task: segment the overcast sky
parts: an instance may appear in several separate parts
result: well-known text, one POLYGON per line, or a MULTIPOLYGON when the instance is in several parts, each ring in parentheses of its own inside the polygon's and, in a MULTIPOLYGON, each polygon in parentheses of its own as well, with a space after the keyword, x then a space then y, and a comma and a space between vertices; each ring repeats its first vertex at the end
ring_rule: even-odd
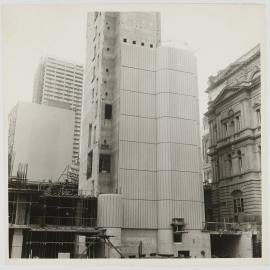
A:
MULTIPOLYGON (((42 55, 52 55, 84 64, 86 33, 86 20, 87 12, 96 9, 90 5, 31 5, 21 5, 4 6, 2 11, 3 43, 3 72, 6 110, 9 111, 19 100, 32 101, 33 84, 35 72, 42 55)), ((264 7, 259 5, 214 4, 206 5, 189 4, 179 5, 143 6, 144 10, 161 11, 161 25, 162 41, 172 40, 174 44, 188 43, 190 48, 195 51, 198 64, 198 80, 201 117, 206 110, 207 106, 207 96, 204 92, 207 87, 208 76, 216 74, 218 70, 222 69, 259 43, 264 42, 265 32, 264 7)), ((140 11, 142 7, 129 5, 129 10, 140 11)), ((99 10, 109 10, 108 6, 103 5, 95 8, 99 10)), ((114 6, 114 10, 123 10, 123 6, 114 6)))

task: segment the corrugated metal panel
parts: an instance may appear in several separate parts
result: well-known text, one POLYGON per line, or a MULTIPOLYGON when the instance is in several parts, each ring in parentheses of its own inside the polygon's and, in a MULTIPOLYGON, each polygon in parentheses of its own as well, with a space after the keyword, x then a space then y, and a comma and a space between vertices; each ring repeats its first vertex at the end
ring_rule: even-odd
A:
POLYGON ((178 144, 170 143, 161 143, 157 145, 157 170, 170 170, 183 171, 196 172, 200 172, 200 155, 199 157, 200 152, 198 147, 193 145, 178 144))
POLYGON ((161 69, 163 70, 158 70, 156 74, 157 82, 157 87, 156 92, 159 93, 164 92, 168 92, 175 93, 183 95, 188 95, 196 97, 197 95, 196 79, 196 75, 192 73, 186 73, 181 71, 175 70, 171 70, 161 69))
POLYGON ((124 228, 139 228, 152 229, 157 228, 157 202, 155 201, 143 200, 130 200, 124 199, 123 202, 124 202, 123 207, 124 205, 124 228))
POLYGON ((143 171, 133 170, 128 170, 120 169, 119 176, 120 179, 121 177, 122 188, 121 190, 123 198, 138 199, 156 200, 157 196, 156 191, 156 172, 143 171))
POLYGON ((120 168, 133 169, 142 170, 155 171, 156 169, 156 148, 155 144, 144 143, 132 142, 124 141, 120 141, 120 146, 121 144, 120 151, 120 168))
POLYGON ((159 47, 157 50, 157 70, 162 69, 166 69, 179 70, 185 72, 197 73, 196 72, 196 59, 192 53, 188 51, 174 48, 164 47, 159 47))
POLYGON ((156 67, 155 66, 156 57, 155 52, 156 51, 154 48, 150 49, 143 48, 130 45, 122 44, 121 49, 121 65, 124 66, 142 69, 144 70, 148 70, 155 71, 156 67))
POLYGON ((121 67, 121 75, 122 73, 121 80, 121 86, 120 86, 122 90, 126 90, 145 93, 154 94, 155 94, 155 81, 156 73, 152 71, 144 70, 137 69, 132 67, 121 67))
POLYGON ((98 198, 98 211, 97 222, 99 227, 117 227, 121 228, 123 225, 123 204, 121 195, 117 194, 100 194, 98 198))

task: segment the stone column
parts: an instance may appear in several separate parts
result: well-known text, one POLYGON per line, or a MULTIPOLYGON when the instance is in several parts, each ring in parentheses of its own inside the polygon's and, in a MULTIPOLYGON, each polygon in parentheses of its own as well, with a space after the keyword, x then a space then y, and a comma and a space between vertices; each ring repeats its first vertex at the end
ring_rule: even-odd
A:
POLYGON ((14 232, 12 242, 11 258, 21 258, 22 254, 23 236, 23 230, 21 229, 15 229, 14 232))

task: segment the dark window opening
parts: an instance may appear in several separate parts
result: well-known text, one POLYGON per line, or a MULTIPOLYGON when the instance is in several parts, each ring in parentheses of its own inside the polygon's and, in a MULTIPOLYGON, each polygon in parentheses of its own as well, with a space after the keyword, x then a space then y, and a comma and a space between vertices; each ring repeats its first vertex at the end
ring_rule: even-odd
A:
POLYGON ((131 42, 134 44, 136 44, 136 41, 131 42))
POLYGON ((87 163, 87 174, 86 172, 87 176, 87 179, 91 178, 92 174, 92 167, 93 157, 93 153, 92 151, 88 154, 87 163))
POLYGON ((110 155, 107 155, 101 154, 99 160, 99 172, 109 173, 110 171, 110 155))
POLYGON ((107 27, 107 30, 110 30, 110 27, 107 27))
POLYGON ((261 113, 260 109, 258 109, 256 110, 257 120, 258 124, 262 123, 261 122, 261 113))
POLYGON ((153 44, 150 44, 150 48, 153 48, 153 44))
POLYGON ((182 242, 182 234, 184 229, 184 225, 173 225, 173 241, 176 242, 182 242))
POLYGON ((109 49, 111 48, 107 48, 107 51, 111 50, 109 49))
POLYGON ((190 258, 190 251, 178 251, 178 257, 181 258, 190 258))
POLYGON ((142 41, 141 46, 144 46, 144 43, 142 41))
POLYGON ((89 124, 89 129, 88 142, 88 147, 91 146, 91 142, 92 130, 92 124, 89 124))
POLYGON ((232 175, 232 158, 230 154, 228 156, 228 169, 229 175, 232 175))
POLYGON ((106 72, 109 72, 109 70, 110 69, 106 68, 106 72))
POLYGON ((125 38, 124 37, 123 42, 127 42, 127 39, 125 38))
POLYGON ((108 94, 109 93, 105 92, 105 95, 108 96, 108 94))
POLYGON ((105 80, 102 82, 105 84, 108 82, 105 80))
POLYGON ((112 117, 112 105, 108 104, 105 104, 105 119, 111 119, 112 117))

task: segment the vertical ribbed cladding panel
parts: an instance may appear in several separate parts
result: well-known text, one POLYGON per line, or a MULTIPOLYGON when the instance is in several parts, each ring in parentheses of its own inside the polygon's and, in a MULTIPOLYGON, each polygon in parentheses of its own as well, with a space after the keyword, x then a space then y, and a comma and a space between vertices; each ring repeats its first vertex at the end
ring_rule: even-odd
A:
POLYGON ((158 214, 158 229, 171 229, 172 218, 184 218, 186 224, 188 229, 201 229, 203 220, 203 194, 201 188, 202 184, 200 172, 200 151, 199 146, 200 142, 198 136, 199 132, 198 127, 198 108, 196 64, 194 56, 190 53, 186 51, 170 48, 161 47, 157 49, 157 55, 156 59, 157 65, 156 83, 157 105, 157 166, 158 214))
POLYGON ((157 228, 157 213, 156 190, 156 113, 155 90, 155 49, 135 46, 123 44, 121 48, 121 78, 120 101, 121 107, 120 112, 121 116, 120 127, 119 147, 120 151, 119 162, 119 180, 124 203, 124 228, 152 229, 157 228))
POLYGON ((99 227, 118 228, 122 228, 123 224, 123 205, 122 196, 118 194, 102 194, 98 196, 98 205, 97 226, 99 227))

